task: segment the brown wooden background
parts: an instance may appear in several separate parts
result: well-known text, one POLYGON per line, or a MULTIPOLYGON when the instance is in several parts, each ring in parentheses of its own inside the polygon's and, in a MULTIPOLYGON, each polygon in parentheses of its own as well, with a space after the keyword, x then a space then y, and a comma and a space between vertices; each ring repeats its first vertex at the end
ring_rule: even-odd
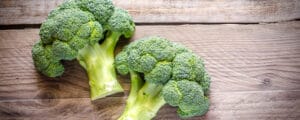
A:
MULTIPOLYGON (((126 0, 114 0, 115 5, 129 10, 137 25, 136 33, 130 41, 150 35, 158 35, 183 44, 187 46, 204 58, 208 70, 212 77, 210 92, 211 108, 205 116, 192 118, 193 120, 206 119, 216 120, 220 119, 239 120, 249 119, 253 120, 264 119, 274 119, 293 120, 300 119, 300 0, 294 0, 126 0)), ((66 64, 66 71, 63 76, 55 79, 44 77, 35 71, 31 57, 31 48, 34 42, 38 40, 39 25, 45 20, 48 13, 63 1, 61 0, 0 0, 0 120, 17 119, 43 120, 47 119, 52 120, 92 120, 112 120, 117 118, 123 110, 130 85, 128 77, 119 76, 120 81, 126 90, 125 95, 119 94, 96 101, 92 103, 89 98, 89 88, 86 74, 76 61, 71 62, 66 64)), ((166 105, 159 112, 155 119, 172 120, 179 119, 176 114, 176 109, 166 105)), ((122 41, 118 44, 117 51, 129 42, 122 41)))

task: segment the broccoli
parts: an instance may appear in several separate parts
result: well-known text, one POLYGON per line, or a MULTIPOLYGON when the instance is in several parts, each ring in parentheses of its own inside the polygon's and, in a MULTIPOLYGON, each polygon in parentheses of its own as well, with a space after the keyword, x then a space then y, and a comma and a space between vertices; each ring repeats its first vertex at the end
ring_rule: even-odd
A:
POLYGON ((77 59, 82 67, 87 71, 91 91, 90 95, 92 100, 104 97, 118 92, 122 92, 123 90, 116 78, 116 74, 114 66, 114 51, 116 44, 121 36, 129 39, 134 33, 135 29, 135 25, 131 17, 128 12, 120 8, 114 7, 113 3, 109 0, 67 0, 49 14, 47 19, 41 26, 39 36, 40 34, 40 40, 32 47, 32 55, 35 67, 43 74, 50 77, 54 77, 61 76, 64 71, 63 61, 68 61, 77 59))
POLYGON ((206 71, 202 60, 194 53, 183 46, 169 41, 160 37, 147 37, 130 44, 126 47, 116 56, 115 61, 117 72, 123 75, 130 74, 131 78, 131 90, 128 97, 125 109, 119 120, 148 120, 156 116, 156 114, 163 105, 167 103, 172 106, 178 107, 177 114, 182 118, 186 118, 203 115, 207 112, 209 107, 208 94, 210 83, 210 78, 206 71))

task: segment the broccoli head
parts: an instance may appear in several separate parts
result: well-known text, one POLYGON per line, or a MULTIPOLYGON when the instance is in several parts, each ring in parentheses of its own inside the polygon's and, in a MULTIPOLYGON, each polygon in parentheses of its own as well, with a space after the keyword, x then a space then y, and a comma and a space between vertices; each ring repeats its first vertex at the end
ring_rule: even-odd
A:
POLYGON ((128 12, 120 8, 115 7, 110 0, 67 0, 50 13, 46 21, 41 26, 39 36, 40 34, 40 40, 32 47, 32 55, 34 62, 34 64, 38 71, 49 77, 55 77, 60 76, 64 73, 64 68, 61 61, 68 61, 77 59, 82 67, 86 70, 88 74, 92 100, 99 98, 118 92, 123 92, 122 88, 116 79, 116 72, 113 64, 114 60, 114 49, 120 37, 123 36, 127 38, 131 37, 134 33, 135 29, 135 25, 131 17, 128 12))
POLYGON ((139 119, 148 120, 154 117, 159 109, 166 103, 170 105, 178 108, 177 113, 182 118, 188 118, 194 116, 199 116, 204 114, 208 111, 209 105, 208 96, 208 91, 210 84, 210 78, 205 69, 205 66, 202 60, 195 53, 183 46, 169 41, 160 37, 147 37, 132 43, 125 47, 116 57, 115 62, 117 71, 122 75, 131 74, 131 90, 128 97, 126 107, 122 115, 118 120, 137 120, 139 119))

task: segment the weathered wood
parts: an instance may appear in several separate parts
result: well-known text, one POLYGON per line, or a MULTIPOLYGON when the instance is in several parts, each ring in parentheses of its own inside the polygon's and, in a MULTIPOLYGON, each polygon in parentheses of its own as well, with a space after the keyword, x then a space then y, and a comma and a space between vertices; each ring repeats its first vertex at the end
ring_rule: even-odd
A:
MULTIPOLYGON (((128 10, 133 17, 135 22, 140 23, 249 23, 272 22, 291 20, 300 18, 300 2, 297 0, 251 0, 247 1, 243 0, 177 0, 131 0, 127 1, 121 0, 114 0, 115 5, 128 10)), ((29 24, 39 24, 45 20, 48 13, 64 0, 0 0, 0 25, 29 24)))
MULTIPOLYGON (((211 104, 209 112, 205 116, 192 118, 191 120, 208 119, 216 120, 221 119, 250 119, 254 120, 273 119, 277 119, 294 120, 300 117, 300 91, 266 91, 260 92, 254 91, 256 92, 234 92, 212 93, 210 96, 210 100, 211 104)), ((58 99, 35 99, 8 101, 0 101, 0 119, 22 119, 39 120, 43 119, 52 120, 62 119, 67 120, 80 120, 84 119, 95 120, 115 120, 120 115, 124 108, 126 97, 111 97, 102 99, 93 103, 90 102, 90 99, 86 98, 58 99)), ((159 112, 156 118, 158 120, 164 119, 165 120, 177 120, 179 119, 176 113, 176 108, 165 105, 159 112)))
MULTIPOLYGON (((182 43, 204 58, 208 70, 212 77, 211 90, 212 93, 241 91, 261 91, 284 90, 300 90, 300 22, 285 22, 287 23, 250 25, 187 25, 167 26, 163 25, 151 26, 137 26, 136 34, 132 39, 136 39, 151 35, 157 35, 165 37, 173 41, 182 43)), ((53 79, 42 76, 35 71, 31 57, 31 47, 38 38, 38 29, 27 29, 23 30, 0 30, 0 99, 5 100, 39 98, 43 99, 50 98, 89 98, 89 91, 88 80, 83 69, 79 65, 76 61, 72 62, 66 64, 66 71, 62 77, 53 79)), ((119 78, 126 90, 130 87, 128 78, 120 77, 119 78)), ((117 48, 118 52, 128 41, 121 40, 117 48)))

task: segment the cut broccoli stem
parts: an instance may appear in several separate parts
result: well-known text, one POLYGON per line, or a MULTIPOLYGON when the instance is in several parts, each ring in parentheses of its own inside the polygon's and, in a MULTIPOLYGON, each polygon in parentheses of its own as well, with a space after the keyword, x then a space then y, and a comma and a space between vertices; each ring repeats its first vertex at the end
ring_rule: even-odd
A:
POLYGON ((143 83, 141 79, 140 81, 140 77, 135 77, 138 75, 131 72, 131 82, 132 86, 131 87, 131 91, 129 97, 128 96, 126 107, 123 113, 119 118, 118 120, 151 120, 154 116, 155 118, 156 114, 162 106, 166 103, 160 93, 162 89, 163 86, 147 82, 143 83))
POLYGON ((114 49, 119 38, 120 34, 116 33, 111 33, 113 34, 108 35, 104 42, 100 45, 99 44, 89 45, 79 51, 78 60, 79 62, 86 70, 89 78, 90 92, 91 99, 94 100, 113 94, 121 92, 123 92, 123 89, 119 83, 116 78, 116 74, 115 69, 113 64, 114 60, 114 49))
POLYGON ((128 96, 125 110, 129 108, 134 104, 136 97, 137 96, 139 91, 144 83, 144 82, 139 75, 139 74, 133 71, 130 71, 131 82, 131 86, 129 96, 128 96))

